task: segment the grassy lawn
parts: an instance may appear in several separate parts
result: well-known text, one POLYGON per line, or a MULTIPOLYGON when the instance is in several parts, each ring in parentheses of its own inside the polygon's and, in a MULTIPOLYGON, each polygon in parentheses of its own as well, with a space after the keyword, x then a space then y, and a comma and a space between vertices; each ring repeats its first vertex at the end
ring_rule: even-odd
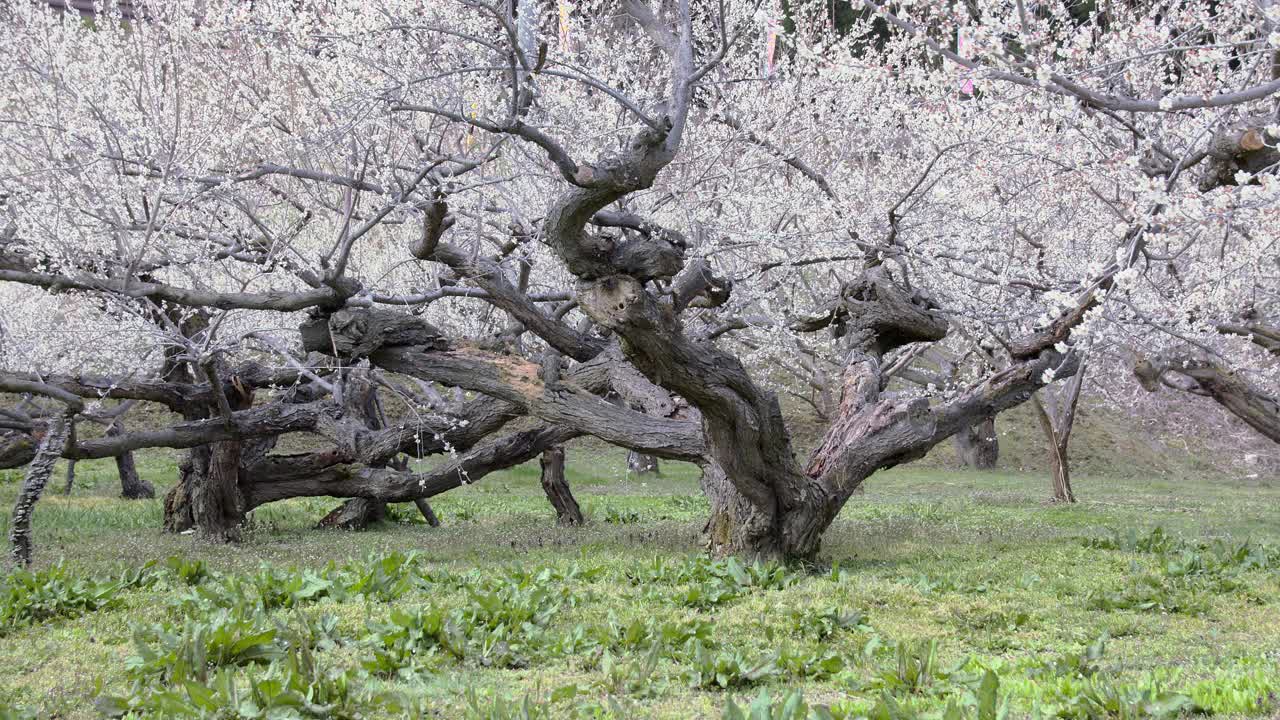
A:
MULTIPOLYGON (((1225 717, 1274 717, 1280 709, 1280 487, 1274 479, 1139 478, 1097 475, 1076 478, 1077 507, 1047 505, 1048 479, 1042 475, 963 472, 909 467, 877 475, 844 511, 824 540, 823 568, 807 570, 708 561, 700 556, 699 533, 707 511, 692 467, 666 464, 661 479, 627 478, 621 453, 570 450, 569 479, 590 520, 587 528, 559 529, 538 485, 536 464, 495 475, 432 502, 444 526, 431 530, 404 505, 394 522, 362 533, 311 529, 335 500, 298 500, 259 508, 241 546, 211 547, 160 533, 161 501, 119 501, 112 464, 82 462, 72 496, 53 486, 35 511, 37 574, 0 580, 0 716, 7 704, 43 718, 88 718, 133 707, 138 717, 197 717, 204 706, 209 717, 716 718, 767 693, 777 706, 800 691, 814 717, 1008 717, 1131 717, 1205 713, 1225 717)), ((176 455, 158 452, 140 458, 143 475, 161 488, 172 481, 176 455)), ((0 475, 0 501, 12 506, 18 474, 0 475)))

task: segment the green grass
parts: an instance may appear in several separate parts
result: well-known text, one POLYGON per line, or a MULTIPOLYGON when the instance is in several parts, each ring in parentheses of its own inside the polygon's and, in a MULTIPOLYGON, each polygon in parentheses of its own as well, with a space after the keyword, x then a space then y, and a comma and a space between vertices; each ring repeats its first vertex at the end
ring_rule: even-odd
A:
MULTIPOLYGON (((110 463, 80 463, 77 489, 67 498, 57 482, 35 511, 37 576, 0 580, 0 604, 39 611, 0 624, 0 718, 6 701, 46 717, 99 717, 98 696, 152 696, 194 677, 211 692, 300 686, 331 704, 378 717, 722 717, 731 698, 742 707, 765 691, 779 706, 789 692, 801 691, 808 706, 830 706, 834 717, 944 717, 988 717, 994 702, 1013 716, 1120 717, 1201 711, 1223 717, 1273 717, 1280 703, 1280 484, 1217 479, 1132 478, 1133 473, 1077 477, 1078 506, 1047 505, 1048 479, 1036 474, 980 473, 909 467, 877 475, 843 512, 824 539, 823 569, 747 568, 698 560, 705 506, 692 467, 666 463, 662 479, 628 479, 620 453, 570 449, 569 480, 591 520, 586 528, 560 529, 537 483, 536 463, 493 476, 432 501, 444 525, 432 530, 401 508, 398 521, 361 533, 311 529, 336 500, 298 500, 259 508, 242 545, 216 548, 160 533, 161 501, 119 501, 110 463), (261 652, 266 662, 241 666, 225 655, 220 668, 183 669, 182 653, 257 633, 273 635, 244 652, 261 652), (398 558, 412 552, 409 564, 372 574, 373 561, 398 558), (1163 545, 1149 532, 1159 525, 1173 539, 1163 545), (1090 655, 1088 648, 1105 635, 1104 651, 1090 655), (1229 554, 1249 538, 1243 561, 1229 554)), ((162 489, 173 481, 175 454, 157 452, 140 457, 142 474, 162 489)), ((0 501, 12 505, 17 474, 0 475, 0 501)))

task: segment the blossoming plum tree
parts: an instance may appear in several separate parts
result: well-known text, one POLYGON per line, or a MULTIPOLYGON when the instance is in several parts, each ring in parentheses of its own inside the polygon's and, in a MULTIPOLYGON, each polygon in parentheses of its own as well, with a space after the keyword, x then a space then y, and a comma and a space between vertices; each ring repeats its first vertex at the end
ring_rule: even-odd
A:
MULTIPOLYGON (((0 103, 0 278, 5 296, 2 389, 39 400, 4 410, 4 463, 45 471, 48 451, 69 458, 109 457, 155 445, 189 450, 166 506, 166 527, 231 540, 248 509, 283 498, 318 494, 383 502, 426 498, 588 434, 640 454, 699 463, 712 509, 708 537, 714 551, 805 559, 862 481, 1002 412, 1121 346, 1153 355, 1192 346, 1242 374, 1262 333, 1221 330, 1276 316, 1275 203, 1276 8, 1249 0, 1156 2, 1089 12, 1016 3, 862 5, 838 31, 817 6, 799 5, 784 24, 738 2, 580 2, 565 22, 541 2, 330 0, 290 8, 214 0, 132 5, 129 22, 103 7, 89 26, 36 2, 0 8, 0 73, 11 80, 0 103), (799 458, 764 366, 820 357, 837 388, 826 434, 808 459, 799 458), (156 403, 184 416, 168 428, 78 438, 75 423, 103 415, 106 399, 156 403), (935 345, 974 360, 944 388, 893 391, 889 381, 935 345), (294 432, 319 437, 318 450, 286 454, 275 441, 294 432), (448 452, 450 461, 426 473, 409 470, 402 457, 448 452), (761 50, 781 27, 767 73, 761 50), (962 56, 950 44, 960 31, 969 40, 962 56)), ((1274 359, 1246 380, 1252 392, 1276 375, 1274 359)))

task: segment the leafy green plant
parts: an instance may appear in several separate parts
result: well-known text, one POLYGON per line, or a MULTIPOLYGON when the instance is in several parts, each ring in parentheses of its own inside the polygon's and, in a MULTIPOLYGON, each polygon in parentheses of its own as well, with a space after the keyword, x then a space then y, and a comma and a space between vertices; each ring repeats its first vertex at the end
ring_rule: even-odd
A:
POLYGON ((393 552, 382 556, 370 557, 365 562, 350 564, 339 573, 342 580, 342 589, 351 594, 360 595, 383 602, 390 602, 399 599, 414 588, 419 575, 415 572, 418 560, 415 553, 393 552))
POLYGON ((311 570, 276 569, 269 566, 262 566, 249 580, 264 609, 289 608, 308 603, 315 602, 340 590, 338 583, 311 570))
POLYGON ((386 623, 370 623, 365 641, 371 652, 361 660, 361 666, 368 672, 385 676, 413 673, 429 664, 438 651, 443 651, 460 661, 466 657, 466 636, 441 608, 426 606, 408 610, 394 609, 386 623))
POLYGON ((791 622, 795 631, 801 635, 821 640, 826 639, 842 631, 869 630, 865 615, 857 611, 847 611, 835 606, 830 606, 816 612, 806 609, 793 609, 790 613, 791 622))
POLYGON ((699 641, 694 640, 691 656, 688 661, 685 675, 691 686, 697 688, 719 688, 724 689, 754 684, 764 679, 778 675, 780 671, 776 664, 777 654, 770 655, 758 660, 749 660, 741 652, 730 650, 713 651, 708 649, 699 641))
POLYGON ((1262 715, 1276 710, 1280 705, 1280 680, 1275 673, 1263 668, 1257 668, 1251 671, 1200 681, 1191 685, 1187 692, 1197 709, 1208 714, 1237 715, 1262 715))
POLYGON ((211 573, 206 563, 200 559, 190 559, 179 556, 171 556, 164 561, 163 566, 172 578, 176 579, 180 584, 191 586, 197 585, 210 577, 211 573))
POLYGON ((845 668, 845 661, 842 656, 831 650, 820 646, 794 647, 788 645, 783 647, 779 653, 776 663, 781 671, 796 678, 821 679, 831 677, 845 668))
POLYGON ((740 596, 739 588, 727 584, 720 580, 713 580, 693 585, 678 591, 671 596, 671 601, 680 606, 705 610, 728 602, 740 596))
POLYGON ((900 642, 893 646, 895 662, 893 666, 876 674, 869 682, 864 685, 864 689, 880 689, 896 695, 907 694, 922 694, 931 691, 936 681, 945 679, 947 673, 941 672, 938 666, 937 639, 922 640, 900 642))
POLYGON ((699 619, 685 622, 679 621, 671 621, 663 622, 652 616, 623 623, 611 614, 608 620, 608 638, 611 646, 617 649, 633 650, 647 648, 658 643, 674 648, 682 647, 694 639, 706 645, 713 645, 713 625, 709 622, 699 619))
POLYGON ((233 665, 266 664, 282 656, 286 650, 279 637, 279 628, 263 615, 256 613, 244 614, 237 610, 219 609, 198 620, 188 619, 177 624, 167 623, 135 628, 134 639, 136 654, 125 660, 126 673, 137 679, 157 679, 183 682, 189 680, 205 682, 211 669, 233 665))
POLYGON ((1128 527, 1123 533, 1116 529, 1110 529, 1108 536, 1096 538, 1086 538, 1083 542, 1085 546, 1100 549, 1161 554, 1171 549, 1178 543, 1161 526, 1157 526, 1145 534, 1140 534, 1136 527, 1128 527))
POLYGON ((0 720, 37 720, 37 715, 34 711, 12 705, 0 699, 0 720))
POLYGON ((1131 610, 1147 612, 1161 612, 1200 615, 1207 612, 1209 605, 1201 590, 1193 584, 1166 576, 1151 574, 1132 575, 1124 587, 1110 591, 1092 591, 1087 597, 1088 607, 1100 610, 1131 610))
POLYGON ((641 519, 640 513, 630 510, 621 509, 610 506, 605 508, 604 517, 604 521, 609 524, 623 525, 627 525, 639 523, 641 519))
POLYGON ((1086 678, 1093 676, 1099 671, 1101 661, 1103 657, 1108 636, 1104 633, 1082 651, 1077 653, 1067 653, 1045 662, 1039 668, 1032 671, 1032 675, 1072 676, 1086 678))
POLYGON ((58 563, 36 571, 19 568, 0 579, 0 637, 16 628, 58 617, 72 617, 111 606, 117 602, 119 593, 124 587, 145 582, 144 575, 136 574, 131 578, 109 580, 92 577, 73 577, 62 564, 58 563))
POLYGON ((466 719, 471 720, 551 720, 556 717, 550 703, 536 701, 529 694, 525 694, 519 701, 512 700, 504 696, 496 694, 486 702, 481 699, 474 688, 468 688, 464 694, 466 702, 466 719))
POLYGON ((1076 695, 1067 698, 1057 711, 1058 717, 1091 720, 1098 718, 1113 718, 1117 720, 1132 720, 1140 718, 1168 718, 1187 712, 1194 708, 1194 703, 1189 696, 1181 693, 1163 691, 1156 687, 1136 687, 1117 684, 1106 678, 1097 677, 1087 680, 1076 695))
POLYGON ((369 717, 378 710, 395 711, 403 708, 395 695, 369 693, 351 672, 326 671, 317 667, 314 655, 305 647, 292 649, 277 660, 257 669, 251 667, 242 672, 230 667, 220 668, 207 680, 187 676, 180 682, 148 687, 127 696, 101 695, 98 701, 98 709, 109 717, 140 716, 174 718, 234 718, 248 720, 274 720, 278 718, 311 718, 333 720, 369 717))
POLYGON ((623 662, 607 648, 603 653, 600 664, 600 669, 604 679, 598 685, 605 691, 611 694, 652 694, 657 692, 657 684, 653 681, 664 650, 660 643, 655 643, 646 651, 644 655, 629 662, 623 662))
POLYGON ((801 691, 789 691, 775 701, 767 689, 763 689, 745 708, 740 708, 731 697, 727 702, 722 715, 723 720, 832 720, 836 717, 828 706, 807 706, 801 691))

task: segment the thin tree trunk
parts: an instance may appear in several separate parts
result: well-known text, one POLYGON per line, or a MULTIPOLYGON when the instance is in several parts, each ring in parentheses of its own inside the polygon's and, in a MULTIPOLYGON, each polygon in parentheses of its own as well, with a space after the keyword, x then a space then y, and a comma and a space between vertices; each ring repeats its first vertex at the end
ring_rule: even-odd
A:
POLYGON ((13 560, 20 566, 30 565, 32 557, 31 521, 34 508, 47 484, 71 431, 71 421, 60 415, 50 421, 44 436, 37 449, 35 457, 28 467, 13 513, 10 535, 13 560))
POLYGON ((1070 482, 1069 461, 1065 446, 1055 446, 1053 456, 1053 484, 1054 502, 1060 502, 1075 503, 1076 501, 1070 482))
POLYGON ((579 526, 584 524, 584 518, 577 502, 573 496, 565 476, 565 451, 561 445, 547 449, 543 452, 540 459, 542 488, 557 513, 557 524, 567 526, 579 526))
MULTIPOLYGON (((132 451, 128 451, 114 457, 121 484, 121 497, 128 499, 148 499, 156 497, 154 487, 148 482, 140 478, 132 451)), ((110 425, 105 434, 110 437, 121 436, 124 432, 122 423, 118 420, 110 425)))
POLYGON ((658 458, 650 455, 634 451, 629 451, 627 459, 628 472, 632 474, 641 475, 660 475, 660 468, 658 458))
POLYGON ((142 479, 138 473, 132 451, 116 456, 115 461, 121 484, 121 497, 127 499, 150 499, 155 497, 154 487, 148 482, 142 479))
POLYGON ((430 527, 440 527, 440 522, 429 503, 425 498, 415 498, 413 502, 420 512, 430 527))
POLYGON ((1048 388, 1036 393, 1031 400, 1049 448, 1049 457, 1052 475, 1052 498, 1054 502, 1076 503, 1076 498, 1071 485, 1068 449, 1085 372, 1083 365, 1067 383, 1059 396, 1054 396, 1048 388))
POLYGON ((64 495, 70 497, 75 480, 75 476, 76 460, 70 458, 67 462, 65 478, 64 495))

